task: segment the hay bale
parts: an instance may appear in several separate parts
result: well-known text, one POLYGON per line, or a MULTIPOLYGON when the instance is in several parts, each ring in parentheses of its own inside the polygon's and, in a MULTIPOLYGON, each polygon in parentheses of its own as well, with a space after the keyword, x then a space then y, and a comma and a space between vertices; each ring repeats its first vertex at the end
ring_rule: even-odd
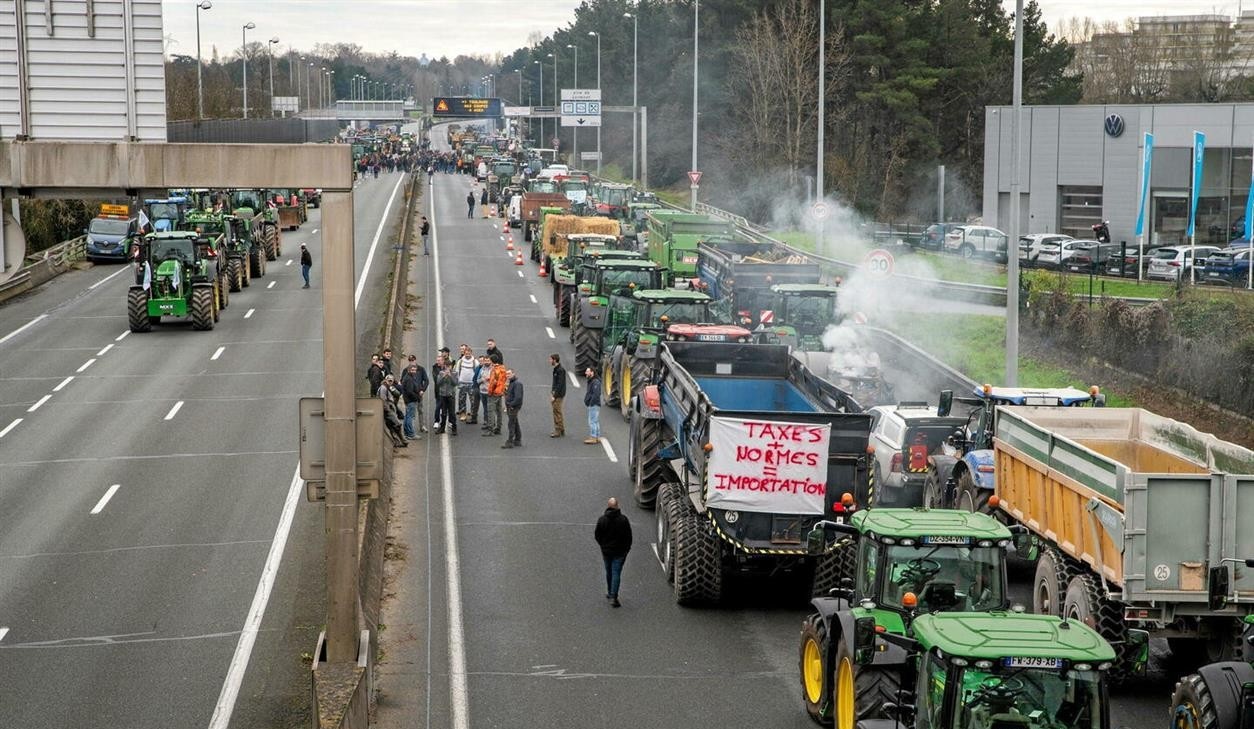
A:
POLYGON ((570 234, 589 233, 618 236, 622 233, 618 221, 604 217, 564 215, 546 215, 544 223, 544 229, 542 233, 542 242, 545 253, 555 259, 564 258, 567 248, 567 237, 570 234))

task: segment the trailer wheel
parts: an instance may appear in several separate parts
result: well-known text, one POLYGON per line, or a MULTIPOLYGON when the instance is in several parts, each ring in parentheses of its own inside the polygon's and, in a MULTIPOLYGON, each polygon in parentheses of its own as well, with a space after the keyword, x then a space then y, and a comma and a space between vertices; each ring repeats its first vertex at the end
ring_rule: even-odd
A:
POLYGON ((153 323, 147 312, 148 294, 142 289, 129 289, 127 299, 128 323, 130 331, 141 333, 150 331, 153 323))
POLYGON ((1063 556, 1055 548, 1047 548, 1042 551, 1037 563, 1033 584, 1032 609, 1035 614, 1061 616, 1065 593, 1072 579, 1075 575, 1075 570, 1070 567, 1063 556))
POLYGON ((717 604, 722 598, 723 576, 720 541, 687 500, 683 498, 678 519, 672 521, 672 527, 675 531, 674 595, 677 603, 685 606, 717 604))
POLYGON ((672 527, 673 519, 678 518, 682 508, 681 499, 685 498, 679 483, 666 483, 660 488, 656 510, 656 550, 660 565, 669 584, 674 582, 675 533, 672 527))
POLYGON ((1176 729, 1236 729, 1240 723, 1242 685, 1254 681, 1254 666, 1244 662, 1226 662, 1210 666, 1205 677, 1199 674, 1186 675, 1176 684, 1172 699, 1172 726, 1176 729), (1221 717, 1230 718, 1224 721, 1221 717))
POLYGON ((802 625, 800 640, 799 670, 803 699, 807 712, 814 721, 824 726, 831 726, 833 722, 830 690, 832 683, 827 672, 826 660, 829 638, 826 627, 817 612, 807 617, 802 625))
POLYGON ((991 494, 989 490, 979 488, 969 471, 964 471, 957 481, 957 501, 956 508, 970 512, 986 512, 988 499, 991 494))
POLYGON ((661 421, 639 417, 633 413, 629 421, 629 447, 628 460, 629 476, 633 478, 635 501, 640 507, 646 509, 654 508, 659 489, 675 477, 669 466, 657 459, 657 454, 661 447, 663 430, 661 421))
POLYGON ((1132 677, 1132 658, 1127 640, 1127 627, 1123 620, 1123 611, 1119 605, 1103 596, 1100 583, 1096 575, 1085 573, 1072 578, 1065 593, 1062 610, 1064 617, 1082 622, 1096 630, 1102 637, 1112 644, 1117 658, 1107 673, 1109 684, 1119 686, 1132 677))
POLYGON ((213 284, 212 303, 213 320, 216 324, 220 319, 222 304, 222 294, 227 288, 220 285, 220 280, 215 279, 213 284))
POLYGON ((198 286, 193 289, 191 299, 191 315, 193 330, 212 330, 214 326, 213 311, 214 305, 212 288, 207 286, 198 286))

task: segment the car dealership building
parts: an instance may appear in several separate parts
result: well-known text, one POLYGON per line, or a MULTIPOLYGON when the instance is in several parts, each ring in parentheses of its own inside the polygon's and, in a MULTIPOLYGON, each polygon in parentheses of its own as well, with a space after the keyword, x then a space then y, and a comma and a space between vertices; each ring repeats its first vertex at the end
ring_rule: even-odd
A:
MULTIPOLYGON (((1184 244, 1188 215, 1194 130, 1206 133, 1203 177, 1198 202, 1195 243, 1226 244, 1230 227, 1242 218, 1250 185, 1254 128, 1254 103, 1207 104, 1025 106, 1022 113, 1020 190, 1020 233, 1057 232, 1080 238, 1092 238, 1091 225, 1109 220, 1112 240, 1134 244, 1145 132, 1154 136, 1152 167, 1146 211, 1145 245, 1184 244)), ((1010 106, 986 107, 983 200, 983 222, 1008 232, 1012 149, 1010 106)))

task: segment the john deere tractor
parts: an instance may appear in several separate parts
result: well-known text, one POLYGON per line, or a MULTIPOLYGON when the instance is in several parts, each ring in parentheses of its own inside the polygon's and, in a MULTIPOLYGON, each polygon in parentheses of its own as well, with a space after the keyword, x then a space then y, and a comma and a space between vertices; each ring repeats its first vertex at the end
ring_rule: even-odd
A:
POLYGON ((254 270, 250 264, 250 257, 252 242, 244 238, 245 225, 241 225, 242 221, 232 215, 197 210, 188 214, 185 227, 199 236, 207 238, 211 241, 218 254, 218 267, 222 280, 222 287, 232 292, 237 292, 249 286, 254 270))
POLYGON ((263 190, 253 189, 232 190, 230 197, 232 211, 235 216, 251 222, 253 237, 258 238, 266 259, 275 261, 281 252, 277 208, 267 200, 263 190))
POLYGON ((129 328, 134 332, 147 332, 164 317, 190 319, 194 330, 211 330, 218 319, 221 306, 219 280, 216 269, 217 252, 211 239, 199 236, 190 231, 171 231, 147 235, 133 246, 133 259, 137 265, 137 282, 129 288, 127 300, 129 328))

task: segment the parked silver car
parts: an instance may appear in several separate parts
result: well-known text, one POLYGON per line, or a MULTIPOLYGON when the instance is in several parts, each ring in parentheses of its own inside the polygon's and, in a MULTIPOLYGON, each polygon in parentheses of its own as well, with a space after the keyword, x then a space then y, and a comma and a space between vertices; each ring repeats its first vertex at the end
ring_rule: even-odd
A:
POLYGON ((1006 260, 1008 236, 1000 230, 986 226, 972 225, 964 225, 954 228, 945 235, 945 251, 952 253, 956 253, 964 258, 979 256, 1002 261, 1006 260))
POLYGON ((1093 242, 1079 239, 1065 239, 1041 244, 1036 263, 1038 267, 1060 270, 1064 268, 1068 260, 1079 250, 1081 245, 1093 242))
POLYGON ((1189 278, 1195 259, 1199 260, 1204 259, 1221 248, 1215 246, 1166 246, 1158 249, 1149 260, 1146 272, 1146 278, 1173 281, 1189 278))
POLYGON ((1071 240, 1070 236, 1064 234, 1050 233, 1035 233, 1021 236, 1019 240, 1019 257, 1021 264, 1030 267, 1036 266, 1043 246, 1055 244, 1064 241, 1071 240))

